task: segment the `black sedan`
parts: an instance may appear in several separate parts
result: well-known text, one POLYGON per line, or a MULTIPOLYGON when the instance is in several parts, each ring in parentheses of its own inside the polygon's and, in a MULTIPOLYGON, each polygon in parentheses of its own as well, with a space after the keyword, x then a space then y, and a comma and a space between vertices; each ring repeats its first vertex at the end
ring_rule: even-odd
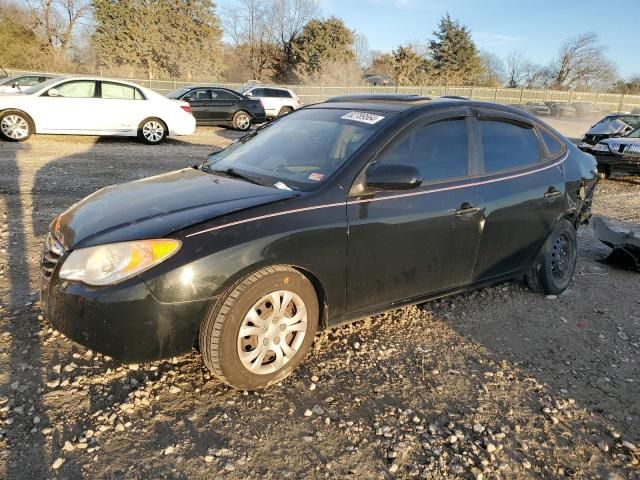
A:
POLYGON ((569 116, 574 117, 576 116, 576 108, 568 102, 560 102, 548 101, 544 104, 549 107, 550 115, 560 118, 569 116))
POLYGON ((629 134, 635 129, 640 128, 640 115, 626 114, 612 114, 606 116, 600 120, 589 129, 583 137, 578 145, 579 149, 592 154, 592 149, 601 141, 609 138, 622 137, 629 134))
POLYGON ((220 87, 203 85, 205 86, 192 86, 179 89, 169 93, 166 97, 186 101, 190 104, 193 115, 196 119, 197 125, 217 125, 230 126, 238 130, 245 131, 249 129, 252 124, 260 124, 266 121, 264 106, 260 100, 251 99, 235 91, 220 87))
POLYGON ((592 152, 596 158, 598 163, 598 170, 601 176, 605 178, 609 177, 614 171, 624 172, 629 174, 640 175, 640 128, 638 128, 623 137, 615 137, 603 139, 593 147, 592 152))
POLYGON ((576 229, 590 217, 591 194, 597 180, 596 161, 536 117, 506 106, 463 100, 437 100, 405 95, 368 95, 337 98, 305 107, 257 129, 207 160, 203 165, 102 189, 71 207, 52 222, 42 258, 41 299, 46 318, 65 335, 93 349, 126 361, 142 361, 189 352, 196 341, 208 368, 229 385, 243 389, 262 388, 284 379, 304 359, 318 330, 387 310, 523 276, 534 291, 559 295, 572 281, 577 256, 576 229))

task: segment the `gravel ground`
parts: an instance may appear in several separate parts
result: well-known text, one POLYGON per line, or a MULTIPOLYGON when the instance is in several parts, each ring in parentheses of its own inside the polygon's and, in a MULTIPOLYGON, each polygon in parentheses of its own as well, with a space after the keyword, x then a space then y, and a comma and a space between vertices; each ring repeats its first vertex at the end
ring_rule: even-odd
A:
MULTIPOLYGON (((139 365, 123 365, 77 345, 51 329, 39 311, 36 292, 40 243, 54 215, 97 188, 199 163, 207 153, 237 137, 234 132, 206 127, 195 134, 154 149, 129 140, 41 136, 19 145, 0 142, 0 432, 0 479, 68 478, 143 479, 268 478, 583 478, 640 479, 640 275, 602 262, 609 250, 594 238, 590 225, 580 230, 578 267, 573 284, 556 299, 534 294, 515 281, 363 320, 319 335, 312 353, 288 380, 265 391, 252 393, 233 391, 211 377, 196 352, 171 360, 139 365)), ((600 182, 593 212, 619 225, 640 223, 640 178, 626 177, 600 182)))

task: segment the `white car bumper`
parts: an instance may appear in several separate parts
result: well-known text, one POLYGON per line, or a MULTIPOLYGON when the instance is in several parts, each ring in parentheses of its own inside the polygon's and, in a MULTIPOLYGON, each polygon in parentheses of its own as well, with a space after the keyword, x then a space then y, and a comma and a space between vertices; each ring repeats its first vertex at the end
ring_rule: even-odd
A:
POLYGON ((181 116, 169 125, 169 135, 172 136, 190 135, 195 132, 196 124, 196 118, 189 114, 181 115, 181 116))

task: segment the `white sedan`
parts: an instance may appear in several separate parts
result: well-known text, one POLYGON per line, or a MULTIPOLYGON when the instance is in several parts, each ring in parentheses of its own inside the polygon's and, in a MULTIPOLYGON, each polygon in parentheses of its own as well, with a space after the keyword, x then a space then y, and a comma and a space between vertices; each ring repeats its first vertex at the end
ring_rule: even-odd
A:
POLYGON ((26 89, 20 94, 0 96, 0 138, 11 141, 26 141, 33 133, 56 134, 134 136, 148 144, 160 144, 167 136, 188 135, 195 131, 195 121, 188 103, 166 98, 151 90, 129 82, 93 77, 67 77, 53 79, 26 89))

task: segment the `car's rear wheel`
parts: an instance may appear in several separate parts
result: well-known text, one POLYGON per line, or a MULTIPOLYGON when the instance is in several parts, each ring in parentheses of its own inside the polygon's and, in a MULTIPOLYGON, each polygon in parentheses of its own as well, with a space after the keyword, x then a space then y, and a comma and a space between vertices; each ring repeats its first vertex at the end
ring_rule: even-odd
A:
POLYGON ((16 110, 5 110, 0 115, 0 136, 5 140, 17 142, 22 142, 28 140, 34 131, 34 126, 30 117, 22 111, 16 110))
POLYGON ((555 295, 563 292, 569 285, 574 275, 577 258, 577 244, 576 231, 573 225, 567 220, 560 220, 543 245, 534 265, 525 277, 527 283, 532 290, 555 295))
POLYGON ((279 112, 278 115, 278 117, 280 117, 288 114, 292 112, 294 110, 290 107, 282 107, 279 112))
POLYGON ((157 118, 149 118, 140 123, 138 131, 138 139, 146 144, 155 145, 162 143, 168 134, 168 130, 166 124, 161 120, 157 118))
POLYGON ((295 269, 285 266, 271 266, 258 271, 247 277, 229 289, 211 310, 201 326, 199 338, 200 348, 205 364, 219 378, 233 387, 245 390, 254 390, 266 387, 287 377, 304 358, 312 343, 318 326, 319 312, 318 300, 314 287, 306 277, 295 269))
POLYGON ((611 167, 608 165, 598 165, 597 168, 599 178, 604 179, 606 179, 610 177, 611 173, 611 167))
POLYGON ((233 127, 238 130, 245 131, 249 129, 251 125, 251 117, 247 112, 243 111, 239 111, 234 114, 233 119, 233 127))

